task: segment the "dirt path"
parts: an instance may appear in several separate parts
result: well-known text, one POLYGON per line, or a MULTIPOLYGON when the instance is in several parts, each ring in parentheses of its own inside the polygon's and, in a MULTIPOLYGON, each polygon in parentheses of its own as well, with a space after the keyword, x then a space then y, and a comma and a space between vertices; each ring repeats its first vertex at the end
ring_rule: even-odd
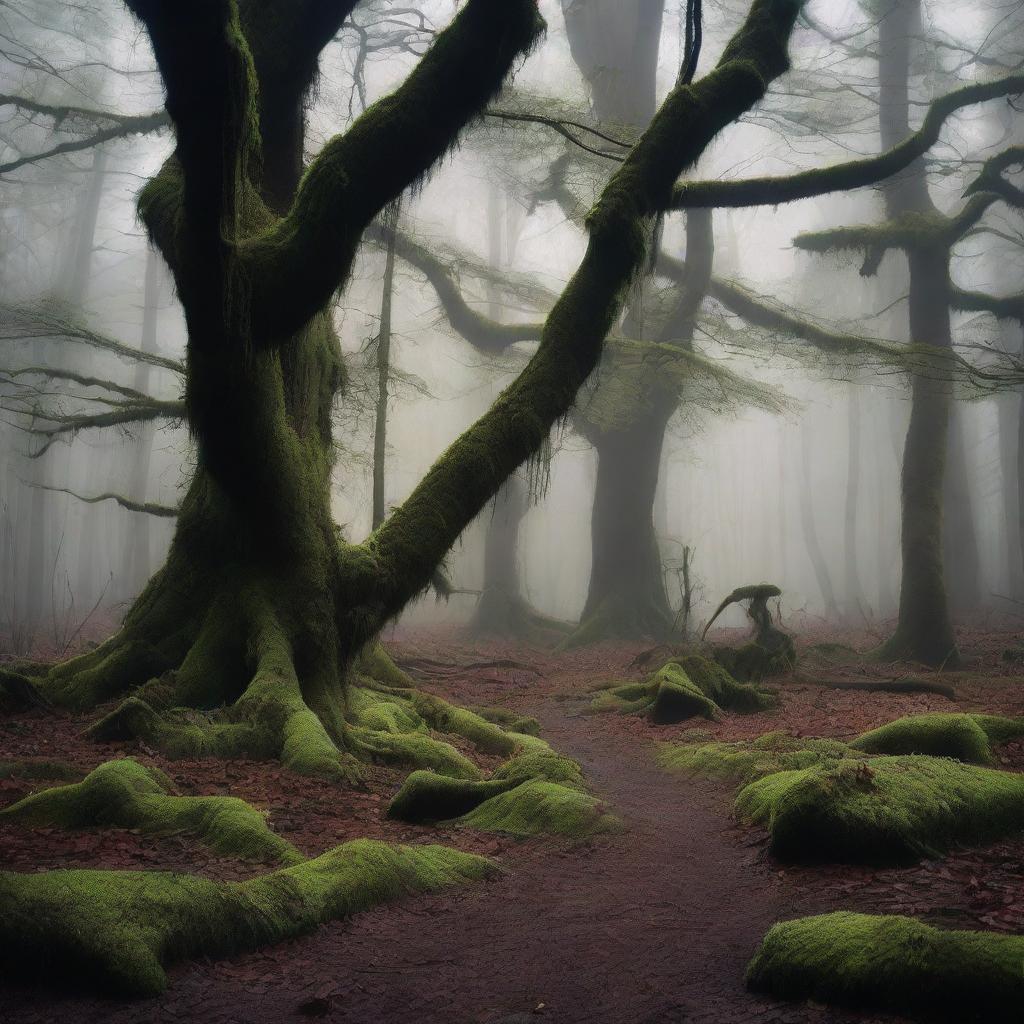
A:
POLYGON ((503 879, 457 892, 411 900, 332 925, 287 946, 222 963, 186 964, 171 971, 171 989, 160 999, 137 1004, 16 991, 4 1019, 24 1023, 54 1019, 124 1022, 207 1021, 267 1022, 301 1018, 302 1012, 336 1022, 444 1024, 533 1020, 572 1024, 652 1024, 669 1021, 697 1024, 894 1022, 896 1017, 845 1013, 814 1006, 792 1006, 750 996, 742 987, 743 970, 760 937, 775 919, 788 913, 775 872, 729 816, 729 790, 704 782, 688 782, 656 768, 651 745, 595 725, 595 718, 579 716, 578 705, 541 697, 531 710, 540 718, 545 736, 561 751, 580 760, 592 785, 628 824, 625 834, 600 838, 582 850, 533 846, 514 857, 514 869, 503 879))

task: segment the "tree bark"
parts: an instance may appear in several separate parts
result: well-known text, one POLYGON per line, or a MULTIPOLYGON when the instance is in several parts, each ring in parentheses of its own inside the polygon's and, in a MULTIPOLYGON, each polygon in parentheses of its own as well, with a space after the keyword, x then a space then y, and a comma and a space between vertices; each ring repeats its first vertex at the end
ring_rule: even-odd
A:
POLYGON ((860 492, 861 448, 861 401, 858 383, 852 383, 848 390, 848 436, 847 459, 847 483, 845 503, 844 535, 846 605, 847 617, 854 621, 858 620, 864 611, 864 593, 860 575, 857 536, 860 492))
MULTIPOLYGON (((880 653, 885 657, 907 658, 938 666, 955 664, 959 658, 949 610, 943 562, 943 496, 951 401, 950 386, 917 374, 912 381, 910 421, 904 448, 901 481, 902 519, 901 535, 902 573, 897 629, 880 653)), ((880 130, 882 148, 889 149, 909 133, 909 82, 912 42, 920 30, 920 0, 888 0, 879 22, 880 130)), ((951 348, 948 250, 918 248, 908 251, 910 341, 939 348, 951 348)), ((885 181, 883 188, 888 218, 893 219, 909 213, 935 214, 922 159, 917 159, 904 171, 885 181)))

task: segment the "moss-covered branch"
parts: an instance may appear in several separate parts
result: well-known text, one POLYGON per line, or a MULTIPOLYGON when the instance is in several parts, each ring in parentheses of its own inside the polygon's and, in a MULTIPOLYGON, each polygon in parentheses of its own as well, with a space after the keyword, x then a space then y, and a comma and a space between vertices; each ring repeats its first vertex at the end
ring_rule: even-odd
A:
POLYGON ((965 191, 966 196, 977 195, 986 192, 992 192, 1009 205, 1018 209, 1024 208, 1024 191, 1008 182, 1003 176, 1003 172, 1014 166, 1024 166, 1024 146, 1018 145, 1008 147, 986 161, 980 173, 965 191))
POLYGON ((367 541, 362 585, 379 600, 376 628, 428 584, 432 572, 450 546, 516 468, 540 449, 552 426, 569 412, 578 390, 595 367, 631 282, 644 265, 649 221, 668 206, 674 181, 701 156, 709 141, 763 96, 770 82, 788 68, 787 43, 800 4, 775 0, 755 0, 746 22, 726 48, 715 70, 696 83, 678 85, 668 96, 649 127, 605 189, 585 222, 590 237, 583 260, 546 320, 539 349, 516 381, 501 395, 492 408, 443 455, 409 497, 367 541))
POLYGON ((1007 296, 996 296, 972 290, 963 289, 953 285, 950 290, 951 304, 954 309, 967 312, 984 312, 989 313, 999 319, 1009 319, 1024 321, 1024 293, 1007 296))
POLYGON ((871 276, 876 272, 882 256, 890 249, 912 250, 949 249, 970 230, 998 197, 994 192, 984 192, 972 196, 958 213, 948 217, 939 213, 910 211, 890 220, 877 224, 849 226, 799 234, 793 240, 794 247, 809 252, 826 253, 862 251, 867 255, 861 271, 862 276, 871 276))
POLYGON ((958 110, 990 99, 1024 92, 1024 74, 1014 74, 991 82, 972 84, 957 89, 933 101, 920 128, 898 145, 881 154, 783 176, 770 176, 734 181, 727 180, 688 182, 675 187, 672 206, 677 209, 701 207, 740 207, 778 204, 835 192, 870 186, 901 171, 927 152, 937 141, 945 121, 958 110))
POLYGON ((331 139, 307 169, 288 214, 267 231, 240 243, 236 256, 251 291, 253 340, 279 342, 289 337, 323 306, 347 275, 363 232, 379 211, 430 170, 451 147, 466 124, 479 113, 502 86, 515 61, 531 48, 544 26, 533 0, 469 0, 446 30, 440 33, 424 58, 397 91, 373 104, 344 134, 331 139))

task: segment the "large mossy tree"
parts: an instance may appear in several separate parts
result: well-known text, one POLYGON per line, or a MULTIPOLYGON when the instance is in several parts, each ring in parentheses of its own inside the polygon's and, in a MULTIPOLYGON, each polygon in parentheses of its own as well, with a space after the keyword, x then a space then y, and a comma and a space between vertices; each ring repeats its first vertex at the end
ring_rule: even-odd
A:
POLYGON ((469 0, 400 87, 371 107, 304 167, 304 100, 317 75, 319 56, 355 5, 347 0, 127 0, 151 38, 175 135, 175 151, 139 196, 139 214, 173 275, 188 329, 185 414, 196 448, 196 465, 166 562, 131 608, 120 631, 97 649, 54 667, 3 673, 9 690, 29 680, 53 702, 83 708, 128 697, 105 721, 99 734, 163 736, 153 722, 194 735, 197 752, 275 755, 302 771, 347 772, 362 750, 346 720, 346 684, 354 672, 389 669, 372 645, 381 627, 427 586, 446 551, 515 469, 537 452, 598 362, 607 335, 646 256, 651 221, 671 203, 674 183, 721 130, 752 106, 787 65, 786 45, 800 5, 796 0, 757 0, 711 74, 673 89, 586 219, 589 239, 582 262, 547 318, 535 356, 489 411, 444 453, 400 506, 361 545, 344 542, 331 516, 329 499, 334 456, 332 409, 344 396, 345 372, 330 313, 368 225, 449 151, 544 29, 534 0, 469 0), (181 709, 218 709, 218 716, 182 717, 181 709))

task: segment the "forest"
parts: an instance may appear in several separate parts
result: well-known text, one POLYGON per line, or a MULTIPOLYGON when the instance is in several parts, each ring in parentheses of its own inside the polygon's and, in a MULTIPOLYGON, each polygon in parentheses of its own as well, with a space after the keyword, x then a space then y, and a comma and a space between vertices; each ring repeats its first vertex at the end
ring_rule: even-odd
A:
POLYGON ((1012 0, 0 0, 0 1022, 267 1024, 309 1018, 357 1024, 890 1024, 1020 1020, 1024 1003, 1024 3, 1012 0))

